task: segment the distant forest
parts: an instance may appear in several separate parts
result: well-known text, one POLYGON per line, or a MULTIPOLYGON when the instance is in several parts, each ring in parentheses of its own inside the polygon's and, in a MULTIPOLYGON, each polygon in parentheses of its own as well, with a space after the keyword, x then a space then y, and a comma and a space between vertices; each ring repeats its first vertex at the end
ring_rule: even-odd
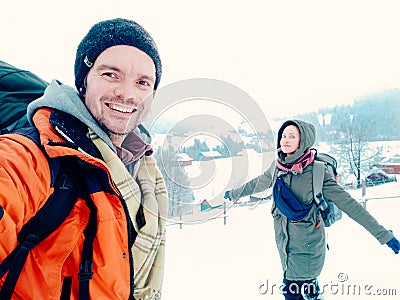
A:
POLYGON ((375 94, 372 94, 354 101, 353 105, 341 106, 337 106, 295 116, 294 118, 298 118, 313 123, 317 129, 318 140, 325 142, 333 142, 338 132, 345 130, 350 131, 355 129, 364 131, 368 138, 368 142, 377 141, 393 141, 400 140, 400 89, 394 89, 375 94))

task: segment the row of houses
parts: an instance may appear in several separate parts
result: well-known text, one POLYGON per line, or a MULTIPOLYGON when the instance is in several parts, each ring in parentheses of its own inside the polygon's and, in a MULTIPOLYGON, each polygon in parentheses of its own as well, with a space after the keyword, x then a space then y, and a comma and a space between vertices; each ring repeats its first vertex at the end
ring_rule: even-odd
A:
MULTIPOLYGON (((177 153, 175 157, 176 158, 176 162, 181 166, 191 166, 194 159, 191 157, 186 153, 177 153)), ((203 151, 205 152, 200 152, 198 155, 201 160, 210 160, 220 158, 222 158, 222 154, 217 151, 203 151)))
MULTIPOLYGON (((400 155, 396 155, 393 157, 386 157, 382 159, 379 163, 376 163, 372 166, 383 171, 388 174, 400 174, 400 155)), ((181 166, 191 166, 194 159, 190 157, 187 153, 177 153, 176 156, 176 162, 181 166)), ((198 155, 201 160, 208 160, 222 158, 222 155, 217 151, 205 151, 198 154, 198 155)))
MULTIPOLYGON (((191 166, 194 159, 191 157, 186 153, 177 153, 175 157, 176 158, 176 162, 181 166, 191 166)), ((203 151, 198 154, 199 159, 204 161, 209 160, 222 158, 223 157, 220 152, 216 151, 203 151)), ((257 152, 253 149, 244 149, 238 153, 238 156, 244 156, 257 155, 257 152)))
POLYGON ((400 174, 400 154, 398 154, 392 157, 386 157, 382 159, 379 163, 375 163, 374 166, 380 169, 386 173, 389 174, 400 174))

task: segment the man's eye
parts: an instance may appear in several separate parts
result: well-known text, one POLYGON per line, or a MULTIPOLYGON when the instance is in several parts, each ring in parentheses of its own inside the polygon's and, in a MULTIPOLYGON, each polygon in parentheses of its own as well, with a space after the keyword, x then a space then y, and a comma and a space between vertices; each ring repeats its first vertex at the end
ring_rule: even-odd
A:
POLYGON ((116 77, 115 73, 110 72, 106 72, 101 75, 104 76, 112 78, 116 78, 116 77))
POLYGON ((137 82, 139 85, 150 86, 152 85, 147 81, 145 80, 140 80, 137 82))

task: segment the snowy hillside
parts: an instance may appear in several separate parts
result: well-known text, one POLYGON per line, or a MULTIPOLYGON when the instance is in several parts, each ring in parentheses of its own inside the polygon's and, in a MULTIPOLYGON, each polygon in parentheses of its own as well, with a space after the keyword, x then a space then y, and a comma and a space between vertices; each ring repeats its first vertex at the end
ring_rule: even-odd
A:
MULTIPOLYGON (((195 224, 185 225, 180 229, 178 225, 168 226, 166 267, 163 300, 232 299, 284 299, 279 290, 282 279, 280 263, 274 241, 272 219, 269 213, 271 205, 269 201, 258 205, 233 207, 228 210, 227 224, 220 218, 195 224)), ((325 299, 400 299, 400 255, 396 255, 385 245, 381 246, 367 231, 345 215, 343 219, 328 230, 328 239, 330 247, 323 272, 319 279, 321 287, 325 287, 325 299)), ((400 239, 400 226, 399 222, 400 206, 400 182, 395 182, 368 188, 366 198, 392 197, 367 201, 367 208, 383 226, 394 231, 395 235, 400 239)), ((357 200, 361 195, 360 190, 350 191, 357 200)))

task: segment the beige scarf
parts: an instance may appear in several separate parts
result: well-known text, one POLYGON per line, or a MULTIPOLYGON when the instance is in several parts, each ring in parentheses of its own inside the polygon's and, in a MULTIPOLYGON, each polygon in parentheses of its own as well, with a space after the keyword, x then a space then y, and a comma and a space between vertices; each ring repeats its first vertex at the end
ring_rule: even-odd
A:
POLYGON ((155 159, 151 156, 145 156, 141 161, 136 162, 140 164, 137 174, 137 181, 133 178, 115 152, 111 150, 107 144, 92 131, 90 131, 90 137, 101 153, 105 162, 109 168, 112 178, 127 204, 135 229, 138 235, 132 248, 134 264, 134 296, 136 300, 149 299, 161 299, 161 290, 164 272, 165 254, 165 247, 166 219, 168 208, 168 199, 165 184, 162 176, 156 164, 155 159), (136 216, 142 198, 143 207, 146 224, 139 231, 136 221, 136 216))

